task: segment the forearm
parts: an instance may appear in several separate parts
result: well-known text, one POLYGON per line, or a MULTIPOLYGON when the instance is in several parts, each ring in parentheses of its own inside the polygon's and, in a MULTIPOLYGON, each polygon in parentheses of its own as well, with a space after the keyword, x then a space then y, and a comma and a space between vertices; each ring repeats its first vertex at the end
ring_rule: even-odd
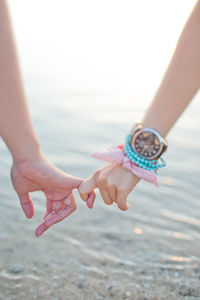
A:
POLYGON ((174 54, 156 94, 142 122, 144 127, 150 127, 156 129, 165 137, 169 131, 197 92, 200 86, 200 2, 199 0, 186 24, 180 37, 174 54))
POLYGON ((39 142, 35 133, 29 113, 27 105, 19 69, 13 37, 8 11, 6 5, 6 1, 0 0, 0 134, 4 140, 12 154, 14 158, 18 160, 22 159, 26 159, 27 156, 35 156, 40 150, 39 142))

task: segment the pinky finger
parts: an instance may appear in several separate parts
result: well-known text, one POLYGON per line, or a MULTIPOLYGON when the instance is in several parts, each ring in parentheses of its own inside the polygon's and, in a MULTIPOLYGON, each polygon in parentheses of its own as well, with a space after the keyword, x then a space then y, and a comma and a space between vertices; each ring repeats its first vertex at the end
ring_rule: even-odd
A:
POLYGON ((92 191, 89 196, 86 202, 86 203, 88 207, 88 208, 92 209, 93 208, 96 196, 96 193, 93 191, 92 191))

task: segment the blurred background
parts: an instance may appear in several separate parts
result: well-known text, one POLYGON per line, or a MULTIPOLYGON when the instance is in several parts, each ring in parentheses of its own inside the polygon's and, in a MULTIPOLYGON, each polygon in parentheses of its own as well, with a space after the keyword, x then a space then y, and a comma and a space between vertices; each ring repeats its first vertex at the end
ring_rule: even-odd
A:
MULTIPOLYGON (((94 210, 89 211, 76 193, 78 209, 72 216, 53 227, 40 238, 34 237, 34 229, 41 219, 44 212, 44 197, 40 192, 33 195, 36 213, 33 220, 25 220, 16 195, 11 186, 9 175, 11 156, 1 140, 0 147, 0 217, 1 221, 0 244, 0 299, 135 299, 181 299, 186 297, 200 297, 199 285, 200 271, 199 255, 200 241, 199 236, 200 220, 199 186, 200 166, 199 160, 200 148, 200 113, 199 93, 168 135, 169 148, 165 156, 168 166, 159 172, 159 189, 145 182, 141 182, 129 197, 130 209, 125 213, 118 210, 116 206, 110 207, 104 205, 102 200, 98 195, 94 210)), ((71 1, 67 0, 8 0, 11 13, 27 98, 35 127, 45 154, 51 161, 63 170, 74 175, 85 177, 90 176, 95 169, 104 164, 89 157, 90 152, 123 142, 125 136, 135 122, 142 118, 156 91, 175 48, 178 37, 196 1, 192 0, 142 0, 138 1, 132 0, 75 0, 71 1)))

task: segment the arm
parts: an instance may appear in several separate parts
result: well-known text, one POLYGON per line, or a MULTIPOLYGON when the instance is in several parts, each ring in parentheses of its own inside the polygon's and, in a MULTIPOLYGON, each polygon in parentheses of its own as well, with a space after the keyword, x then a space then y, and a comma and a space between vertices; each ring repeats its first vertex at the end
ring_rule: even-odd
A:
POLYGON ((72 189, 78 187, 83 180, 73 177, 63 172, 51 164, 43 155, 40 148, 40 144, 35 132, 33 126, 28 109, 22 83, 14 44, 12 32, 5 0, 0 0, 0 92, 0 134, 11 153, 13 158, 13 165, 11 171, 11 176, 13 185, 18 195, 24 212, 27 218, 31 218, 34 213, 33 203, 29 193, 35 191, 43 191, 47 200, 46 204, 47 208, 45 216, 41 224, 36 231, 36 235, 41 235, 47 228, 63 219, 73 212, 76 208, 75 198, 72 193, 72 189))
POLYGON ((0 0, 0 71, 0 134, 10 150, 14 160, 23 160, 31 156, 29 155, 36 156, 40 153, 40 147, 39 142, 33 127, 27 105, 18 64, 11 27, 5 0, 0 0))
POLYGON ((158 90, 142 122, 144 127, 148 127, 156 129, 164 136, 166 136, 194 96, 200 86, 200 1, 198 1, 189 18, 185 26, 177 44, 177 47, 158 90))
MULTIPOLYGON (((177 44, 177 47, 156 94, 142 121, 144 127, 154 128, 165 137, 178 119, 200 87, 200 1, 198 1, 191 14, 185 26, 177 44)), ((88 202, 88 193, 93 189, 98 187, 105 203, 110 205, 116 202, 119 208, 123 210, 128 209, 127 197, 140 180, 128 170, 117 164, 109 164, 98 170, 88 179, 82 183, 79 189, 80 194, 83 200, 88 202)))

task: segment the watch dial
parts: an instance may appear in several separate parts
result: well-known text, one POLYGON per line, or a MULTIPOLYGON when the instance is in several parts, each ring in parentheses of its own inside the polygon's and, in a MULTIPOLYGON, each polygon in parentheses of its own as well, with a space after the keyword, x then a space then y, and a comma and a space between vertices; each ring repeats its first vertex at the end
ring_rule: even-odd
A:
POLYGON ((136 151, 141 156, 147 159, 152 159, 156 157, 159 152, 161 146, 158 138, 154 133, 150 132, 142 132, 137 136, 136 137, 134 143, 134 147, 136 151))

